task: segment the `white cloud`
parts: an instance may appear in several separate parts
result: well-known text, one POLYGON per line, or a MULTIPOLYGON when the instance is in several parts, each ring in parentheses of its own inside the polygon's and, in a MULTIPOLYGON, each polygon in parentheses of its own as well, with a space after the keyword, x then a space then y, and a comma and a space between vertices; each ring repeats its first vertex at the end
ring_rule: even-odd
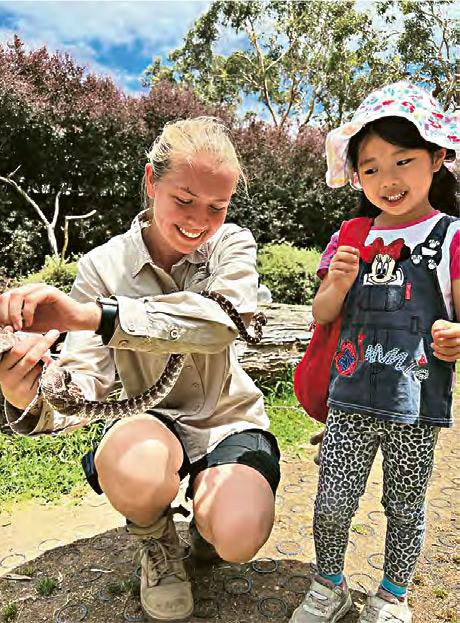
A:
POLYGON ((145 1, 137 0, 128 2, 112 0, 88 1, 81 0, 35 1, 16 0, 12 1, 0 1, 0 42, 10 41, 16 32, 30 49, 46 45, 49 50, 68 52, 79 63, 98 73, 111 75, 116 82, 131 91, 132 84, 139 76, 141 70, 138 66, 129 68, 130 57, 138 56, 137 62, 165 53, 181 44, 182 39, 197 17, 205 11, 211 0, 178 0, 174 1, 158 0, 145 1), (118 58, 110 58, 111 51, 117 48, 118 58), (124 63, 120 63, 120 54, 125 51, 124 63))

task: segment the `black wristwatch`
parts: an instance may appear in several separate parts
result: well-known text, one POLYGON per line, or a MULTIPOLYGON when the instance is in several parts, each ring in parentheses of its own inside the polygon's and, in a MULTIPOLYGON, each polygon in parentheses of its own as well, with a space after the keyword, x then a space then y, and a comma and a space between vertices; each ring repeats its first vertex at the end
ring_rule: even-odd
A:
POLYGON ((108 344, 114 333, 116 320, 118 313, 118 300, 111 298, 98 297, 95 302, 100 306, 102 311, 100 324, 95 333, 101 336, 104 344, 108 344))

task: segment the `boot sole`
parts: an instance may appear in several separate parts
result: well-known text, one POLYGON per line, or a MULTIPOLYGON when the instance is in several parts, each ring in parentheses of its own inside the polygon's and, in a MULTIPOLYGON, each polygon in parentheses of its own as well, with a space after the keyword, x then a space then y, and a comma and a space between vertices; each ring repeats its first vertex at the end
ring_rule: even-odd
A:
POLYGON ((183 616, 184 617, 171 619, 172 618, 156 618, 149 614, 145 609, 141 601, 142 610, 147 620, 151 623, 182 623, 188 621, 192 615, 194 610, 194 607, 190 610, 191 611, 183 616))

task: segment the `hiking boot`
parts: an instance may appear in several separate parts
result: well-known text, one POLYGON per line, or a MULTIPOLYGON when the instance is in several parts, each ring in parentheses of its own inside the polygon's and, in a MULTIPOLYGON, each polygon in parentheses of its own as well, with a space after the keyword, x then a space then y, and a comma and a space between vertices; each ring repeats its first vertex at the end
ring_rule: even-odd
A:
POLYGON ((189 531, 191 551, 191 555, 198 563, 207 564, 212 564, 220 562, 223 560, 219 555, 212 544, 204 539, 198 530, 194 519, 192 519, 189 526, 189 531))
POLYGON ((376 595, 369 595, 366 603, 357 623, 411 623, 412 619, 412 615, 407 602, 407 598, 401 601, 393 595, 379 588, 376 595))
POLYGON ((194 604, 191 588, 184 565, 185 553, 179 542, 173 519, 173 511, 169 508, 165 515, 161 517, 151 526, 143 528, 128 522, 127 528, 128 532, 141 538, 142 544, 138 553, 138 558, 141 569, 140 598, 142 609, 151 622, 184 621, 193 613, 194 604))
POLYGON ((326 580, 313 579, 309 590, 305 598, 298 608, 294 612, 289 623, 335 623, 344 616, 352 606, 351 596, 345 582, 340 586, 336 586, 326 580))

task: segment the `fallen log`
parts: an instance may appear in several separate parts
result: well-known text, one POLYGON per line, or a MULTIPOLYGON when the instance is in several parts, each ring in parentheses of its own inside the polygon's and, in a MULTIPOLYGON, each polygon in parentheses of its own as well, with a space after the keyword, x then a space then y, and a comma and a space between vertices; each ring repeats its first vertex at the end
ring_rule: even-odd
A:
POLYGON ((266 380, 278 377, 287 370, 294 368, 301 358, 311 337, 309 326, 312 320, 311 307, 309 306, 273 303, 265 305, 260 305, 260 309, 267 317, 267 324, 264 328, 264 334, 261 342, 256 345, 251 345, 241 340, 237 340, 236 346, 238 358, 246 372, 253 378, 266 380))

